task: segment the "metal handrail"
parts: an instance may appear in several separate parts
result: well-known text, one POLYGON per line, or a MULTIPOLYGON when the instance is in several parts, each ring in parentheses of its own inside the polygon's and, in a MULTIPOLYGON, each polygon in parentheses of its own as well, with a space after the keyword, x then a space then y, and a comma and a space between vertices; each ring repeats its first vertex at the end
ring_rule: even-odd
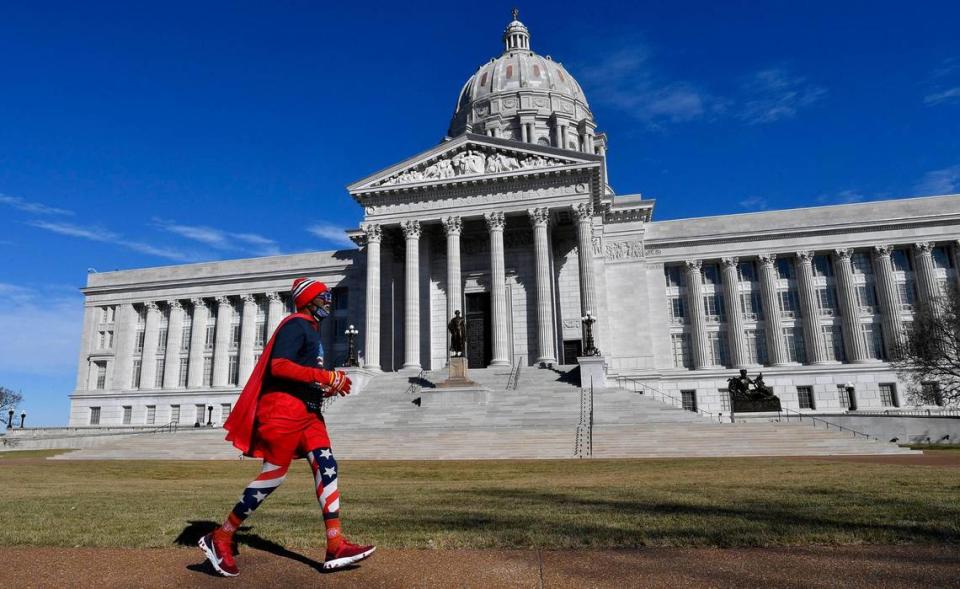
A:
MULTIPOLYGON (((616 377, 619 388, 629 391, 624 385, 627 381, 633 383, 633 392, 639 394, 644 394, 644 391, 649 391, 656 401, 657 394, 664 399, 669 399, 674 407, 685 410, 682 400, 674 396, 665 393, 641 381, 637 377, 621 376, 616 377), (645 390, 643 391, 636 391, 637 384, 645 390)), ((698 414, 711 419, 715 418, 721 422, 723 418, 723 414, 706 411, 698 407, 693 410, 698 414)))
POLYGON ((504 390, 516 390, 518 387, 521 368, 524 362, 525 356, 523 355, 516 355, 513 369, 512 369, 504 390))
POLYGON ((421 369, 416 377, 410 384, 406 390, 404 394, 419 394, 422 390, 422 385, 421 383, 426 373, 426 369, 421 369))
POLYGON ((823 423, 827 431, 832 427, 842 431, 847 431, 853 434, 853 437, 861 436, 867 439, 871 439, 879 441, 877 437, 828 421, 810 414, 806 414, 786 408, 782 408, 778 413, 777 421, 781 422, 781 413, 786 413, 788 421, 791 415, 796 415, 800 423, 804 418, 811 419, 814 428, 817 422, 823 423))
POLYGON ((594 388, 592 377, 589 390, 581 386, 580 393, 580 420, 577 427, 574 456, 578 458, 592 457, 592 432, 594 420, 594 407, 593 402, 594 388))
POLYGON ((877 410, 853 410, 847 414, 854 416, 858 415, 869 416, 890 416, 895 417, 899 416, 922 417, 940 417, 949 418, 960 417, 960 409, 905 409, 893 408, 895 409, 877 410))

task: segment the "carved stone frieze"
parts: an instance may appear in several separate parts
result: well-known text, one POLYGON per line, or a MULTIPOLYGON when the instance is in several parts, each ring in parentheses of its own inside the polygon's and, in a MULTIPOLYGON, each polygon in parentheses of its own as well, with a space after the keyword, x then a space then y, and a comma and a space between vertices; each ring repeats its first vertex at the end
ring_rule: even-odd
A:
POLYGON ((442 154, 439 158, 425 161, 405 170, 400 171, 375 183, 374 186, 389 186, 410 184, 485 174, 492 174, 567 165, 576 162, 541 155, 502 151, 487 151, 468 147, 461 150, 442 154))
POLYGON ((601 236, 593 236, 592 239, 593 253, 595 256, 599 256, 603 254, 603 242, 601 236))
POLYGON ((607 242, 604 247, 604 257, 609 260, 643 259, 645 255, 644 248, 642 240, 634 240, 632 241, 625 241, 607 242))

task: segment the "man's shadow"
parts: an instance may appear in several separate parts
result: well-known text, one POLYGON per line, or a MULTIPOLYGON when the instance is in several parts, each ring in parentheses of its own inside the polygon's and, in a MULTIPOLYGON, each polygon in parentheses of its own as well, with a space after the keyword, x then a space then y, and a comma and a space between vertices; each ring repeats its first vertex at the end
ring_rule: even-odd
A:
MULTIPOLYGON (((278 556, 291 559, 311 567, 318 572, 323 574, 354 569, 360 566, 356 564, 330 571, 323 568, 323 563, 288 549, 276 543, 249 532, 251 526, 243 526, 238 529, 234 551, 234 555, 239 554, 239 544, 240 544, 278 556)), ((174 541, 177 546, 196 546, 200 539, 217 528, 218 524, 211 521, 188 521, 188 525, 183 529, 174 541)), ((209 561, 205 560, 201 563, 186 566, 188 570, 218 577, 220 576, 213 568, 209 561)))

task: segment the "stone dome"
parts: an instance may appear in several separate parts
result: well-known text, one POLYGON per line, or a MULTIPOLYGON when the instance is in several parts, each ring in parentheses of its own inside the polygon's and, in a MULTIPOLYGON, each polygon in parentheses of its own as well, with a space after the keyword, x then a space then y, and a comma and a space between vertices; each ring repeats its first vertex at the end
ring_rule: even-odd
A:
POLYGON ((503 33, 504 50, 502 54, 479 67, 475 74, 463 85, 447 135, 453 137, 468 132, 595 153, 595 123, 584 94, 578 82, 560 63, 534 53, 530 48, 530 35, 526 26, 518 20, 516 10, 513 18, 503 33))

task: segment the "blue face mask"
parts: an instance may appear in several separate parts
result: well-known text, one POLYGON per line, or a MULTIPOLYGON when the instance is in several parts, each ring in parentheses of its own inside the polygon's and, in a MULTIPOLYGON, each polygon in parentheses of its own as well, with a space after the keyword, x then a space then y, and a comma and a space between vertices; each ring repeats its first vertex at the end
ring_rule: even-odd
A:
POLYGON ((318 295, 324 305, 320 306, 315 306, 311 312, 312 315, 318 322, 330 315, 324 308, 324 306, 332 306, 332 295, 329 291, 318 295))

